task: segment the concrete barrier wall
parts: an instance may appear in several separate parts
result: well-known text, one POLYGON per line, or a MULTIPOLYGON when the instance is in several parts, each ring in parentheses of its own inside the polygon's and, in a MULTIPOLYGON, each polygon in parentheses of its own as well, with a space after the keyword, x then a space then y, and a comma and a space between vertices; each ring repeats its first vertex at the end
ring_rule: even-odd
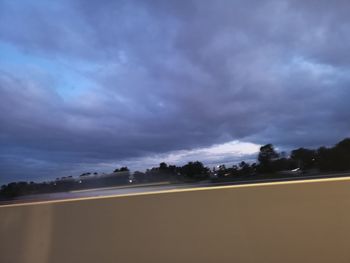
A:
POLYGON ((265 262, 269 263, 306 262, 350 262, 350 179, 333 179, 308 182, 296 182, 260 185, 221 187, 209 189, 191 190, 138 195, 64 201, 6 206, 0 207, 0 263, 42 262, 73 263, 126 262, 212 262, 265 262))

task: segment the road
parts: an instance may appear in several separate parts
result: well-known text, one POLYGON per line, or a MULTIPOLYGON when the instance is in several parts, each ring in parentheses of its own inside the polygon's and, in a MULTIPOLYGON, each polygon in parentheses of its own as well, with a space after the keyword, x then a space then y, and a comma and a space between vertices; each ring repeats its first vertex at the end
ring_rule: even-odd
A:
POLYGON ((31 203, 47 201, 86 198, 106 196, 118 196, 134 194, 152 193, 172 190, 187 189, 192 189, 204 187, 212 187, 230 185, 237 185, 254 184, 276 182, 305 180, 316 179, 340 177, 350 177, 350 172, 346 173, 321 174, 310 176, 292 176, 284 178, 250 180, 246 180, 231 182, 220 182, 214 183, 209 181, 194 183, 184 183, 172 184, 168 182, 154 183, 138 185, 133 185, 99 188, 55 193, 40 194, 21 196, 8 201, 1 201, 0 205, 31 203))

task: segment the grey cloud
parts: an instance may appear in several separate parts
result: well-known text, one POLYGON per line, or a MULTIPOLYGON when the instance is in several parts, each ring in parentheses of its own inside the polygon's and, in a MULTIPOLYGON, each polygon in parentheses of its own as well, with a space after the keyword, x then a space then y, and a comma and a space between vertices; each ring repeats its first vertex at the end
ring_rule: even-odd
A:
MULTIPOLYGON (((302 146, 314 147, 323 144, 331 144, 349 135, 349 77, 349 19, 345 11, 349 9, 348 1, 289 1, 66 1, 40 5, 34 1, 21 6, 8 2, 2 3, 0 14, 0 41, 13 45, 21 51, 58 63, 64 62, 95 85, 68 102, 51 88, 57 84, 54 79, 48 81, 29 73, 32 78, 22 76, 17 72, 2 72, 0 77, 1 115, 0 141, 3 169, 11 174, 8 153, 17 149, 11 156, 25 159, 32 151, 34 159, 45 162, 46 171, 60 163, 65 168, 61 170, 77 169, 87 163, 96 164, 106 161, 122 160, 154 154, 206 146, 238 139, 262 144, 271 142, 287 149, 302 146)), ((35 166, 26 165, 30 168, 34 175, 35 166)))

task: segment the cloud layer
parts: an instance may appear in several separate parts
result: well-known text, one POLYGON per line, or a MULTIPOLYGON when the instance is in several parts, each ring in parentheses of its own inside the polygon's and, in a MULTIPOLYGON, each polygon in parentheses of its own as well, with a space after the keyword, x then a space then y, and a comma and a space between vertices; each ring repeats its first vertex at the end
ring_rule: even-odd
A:
MULTIPOLYGON (((136 160, 137 165, 157 156, 169 156, 180 151, 193 151, 188 156, 209 162, 216 156, 224 161, 230 158, 212 150, 213 158, 198 150, 221 144, 240 141, 255 144, 273 143, 282 148, 331 144, 342 138, 350 135, 349 73, 350 65, 350 19, 347 13, 350 7, 349 1, 223 1, 104 1, 29 1, 19 4, 14 1, 0 1, 0 182, 48 178, 91 169, 104 169, 115 164, 136 160)), ((232 161, 240 155, 232 154, 232 161)))

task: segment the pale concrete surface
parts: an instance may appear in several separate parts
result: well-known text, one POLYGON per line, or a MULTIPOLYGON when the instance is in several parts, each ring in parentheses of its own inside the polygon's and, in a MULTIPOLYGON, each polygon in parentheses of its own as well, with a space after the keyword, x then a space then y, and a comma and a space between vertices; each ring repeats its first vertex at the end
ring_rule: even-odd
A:
POLYGON ((69 201, 57 201, 33 204, 16 205, 0 207, 0 263, 28 263, 55 262, 59 263, 140 262, 262 262, 270 263, 307 262, 350 262, 350 179, 325 179, 312 181, 273 183, 257 185, 229 186, 204 189, 170 191, 161 193, 128 195, 115 197, 91 198, 69 201))

